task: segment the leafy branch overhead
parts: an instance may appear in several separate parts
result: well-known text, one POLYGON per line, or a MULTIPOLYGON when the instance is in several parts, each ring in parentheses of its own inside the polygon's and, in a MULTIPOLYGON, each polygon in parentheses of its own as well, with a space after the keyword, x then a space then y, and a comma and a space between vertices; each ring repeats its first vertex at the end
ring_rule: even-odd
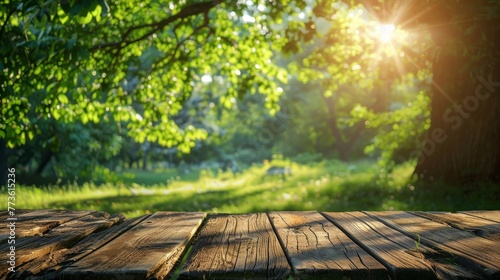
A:
MULTIPOLYGON (((62 132, 74 135, 78 127, 98 130, 103 125, 128 140, 166 147, 177 147, 179 152, 188 152, 213 131, 214 110, 225 108, 244 108, 244 98, 250 94, 260 94, 267 111, 277 113, 279 96, 287 92, 280 104, 308 120, 316 118, 321 126, 291 121, 298 133, 288 138, 309 139, 313 144, 295 143, 301 148, 312 146, 326 155, 336 149, 341 159, 347 160, 358 147, 352 137, 371 141, 365 150, 393 164, 419 158, 415 171, 421 178, 447 178, 450 182, 499 181, 500 158, 498 121, 498 95, 490 94, 486 103, 472 98, 484 76, 496 82, 500 73, 498 12, 500 1, 474 0, 345 0, 341 1, 283 0, 196 0, 178 1, 38 0, 28 1, 10 0, 0 6, 0 91, 1 95, 0 154, 6 151, 4 141, 10 148, 30 145, 45 138, 42 149, 49 155, 39 157, 42 164, 50 161, 52 151, 61 150, 62 132), (433 141, 433 131, 446 136, 446 144, 433 141), (300 101, 315 103, 319 109, 307 109, 300 101), (469 105, 470 112, 457 111, 460 104, 469 105), (375 137, 365 133, 371 127, 379 131, 375 137), (292 84, 284 86, 291 77, 292 84)), ((258 146, 271 148, 275 136, 262 130, 258 146)))
POLYGON ((188 17, 203 14, 203 25, 195 29, 200 29, 200 27, 208 27, 209 23, 209 18, 208 14, 211 9, 221 3, 223 1, 211 1, 209 2, 203 2, 184 7, 180 12, 158 22, 156 22, 129 27, 123 34, 120 41, 116 42, 102 43, 92 47, 91 50, 106 48, 116 48, 120 50, 124 47, 139 41, 144 40, 156 33, 161 31, 174 22, 180 19, 181 20, 187 19, 188 17), (132 33, 142 29, 149 30, 144 34, 134 39, 130 39, 132 33))
POLYGON ((195 91, 203 92, 201 77, 205 75, 222 77, 219 87, 223 89, 219 99, 223 106, 229 107, 247 92, 264 94, 269 108, 276 108, 280 92, 278 88, 287 78, 286 71, 270 62, 274 51, 279 50, 286 42, 283 24, 278 23, 283 16, 299 13, 301 0, 295 5, 287 5, 286 1, 276 1, 264 7, 257 1, 189 1, 183 4, 159 1, 143 1, 139 3, 124 1, 50 1, 11 1, 0 8, 1 32, 1 57, 2 119, 0 126, 0 137, 6 139, 10 146, 22 145, 39 132, 38 123, 47 117, 66 122, 111 122, 127 126, 129 134, 138 141, 150 140, 165 146, 179 145, 183 150, 189 150, 197 139, 204 139, 207 134, 205 130, 188 123, 176 123, 176 116, 195 91))

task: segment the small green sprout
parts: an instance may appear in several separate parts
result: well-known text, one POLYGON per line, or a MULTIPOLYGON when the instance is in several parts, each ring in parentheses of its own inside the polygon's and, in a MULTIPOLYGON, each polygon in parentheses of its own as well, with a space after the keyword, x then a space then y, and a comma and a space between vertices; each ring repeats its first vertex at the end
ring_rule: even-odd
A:
POLYGON ((418 251, 419 249, 419 247, 421 239, 419 234, 417 234, 417 241, 415 241, 415 250, 418 251))

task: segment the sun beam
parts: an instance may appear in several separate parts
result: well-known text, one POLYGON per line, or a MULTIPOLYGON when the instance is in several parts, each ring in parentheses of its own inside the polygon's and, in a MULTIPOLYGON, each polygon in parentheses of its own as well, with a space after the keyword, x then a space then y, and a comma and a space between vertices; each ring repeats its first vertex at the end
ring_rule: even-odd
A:
POLYGON ((376 47, 375 58, 374 63, 379 64, 375 67, 381 67, 386 75, 389 75, 389 69, 393 69, 391 75, 403 76, 406 72, 405 66, 403 62, 403 58, 405 54, 402 47, 407 44, 407 39, 408 33, 398 28, 394 24, 388 23, 383 23, 376 21, 372 21, 372 35, 375 40, 376 47))
POLYGON ((393 31, 395 30, 395 26, 392 24, 382 24, 378 26, 379 38, 382 43, 387 43, 391 42, 393 35, 393 31))

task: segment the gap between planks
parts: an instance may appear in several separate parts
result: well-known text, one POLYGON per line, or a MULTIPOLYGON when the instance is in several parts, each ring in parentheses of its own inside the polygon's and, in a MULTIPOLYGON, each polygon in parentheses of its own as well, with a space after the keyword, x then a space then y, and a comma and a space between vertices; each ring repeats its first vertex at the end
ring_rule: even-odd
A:
POLYGON ((337 227, 316 211, 298 212, 286 212, 273 212, 267 213, 270 219, 295 275, 301 279, 389 279, 386 268, 356 244, 337 227))
POLYGON ((384 212, 364 212, 368 215, 382 222, 388 226, 408 236, 415 236, 418 234, 421 238, 421 243, 430 247, 434 248, 443 254, 451 256, 455 262, 482 275, 488 279, 496 279, 500 278, 500 243, 477 236, 469 232, 457 229, 444 224, 441 224, 428 219, 400 211, 386 211, 384 212))
MULTIPOLYGON (((92 212, 90 215, 86 215, 66 222, 48 231, 43 236, 27 236, 16 241, 16 266, 20 266, 32 260, 58 250, 67 248, 94 232, 98 230, 108 228, 119 221, 119 217, 110 217, 108 213, 102 212, 92 212)), ((0 273, 6 273, 8 263, 4 262, 0 264, 0 273)), ((10 245, 6 244, 0 247, 2 251, 6 250, 5 247, 10 245)))
MULTIPOLYGON (((49 253, 46 258, 38 258, 24 265, 19 273, 18 278, 23 279, 27 278, 34 279, 60 279, 61 271, 75 262, 81 259, 112 240, 151 215, 143 216, 127 220, 122 222, 102 231, 89 235, 73 246, 67 249, 63 249, 49 253)), ((118 217, 123 217, 120 213, 118 217)))
MULTIPOLYGON (((319 256, 331 257, 334 253, 323 248, 321 244, 326 244, 337 233, 335 229, 342 232, 337 236, 347 235, 347 241, 340 242, 343 246, 347 247, 354 252, 357 250, 356 246, 366 247, 363 242, 357 239, 358 234, 352 234, 353 230, 349 230, 341 225, 336 223, 336 219, 331 218, 327 213, 319 213, 314 211, 304 212, 294 212, 285 211, 281 212, 274 212, 255 214, 225 215, 229 217, 251 215, 263 215, 267 221, 269 228, 273 234, 278 240, 279 246, 285 254, 285 262, 298 278, 321 278, 324 271, 328 275, 333 275, 336 273, 327 269, 335 270, 335 260, 328 259, 322 262, 319 256), (294 248, 289 246, 292 243, 286 243, 287 238, 290 239, 296 238, 298 240, 303 237, 308 242, 297 242, 294 248), (301 256, 299 252, 304 252, 309 254, 312 258, 301 256), (301 265, 311 261, 312 266, 301 265), (350 239, 353 245, 346 246, 350 239), (292 216, 288 220, 283 216, 292 216), (284 224, 279 225, 281 219, 284 224), (316 247, 318 252, 313 252, 316 247), (303 243, 307 245, 301 245, 298 243, 303 243)), ((431 221, 428 217, 420 217, 409 213, 393 211, 394 212, 344 212, 340 214, 352 215, 356 216, 361 214, 362 220, 369 216, 368 222, 373 225, 375 221, 383 224, 385 228, 389 228, 407 236, 407 241, 410 240, 409 245, 405 245, 406 252, 411 254, 411 248, 414 243, 415 235, 412 231, 408 229, 409 225, 405 224, 401 225, 401 221, 395 222, 389 214, 399 213, 403 214, 407 218, 417 219, 418 223, 423 224, 436 230, 446 232, 450 229, 461 232, 460 235, 467 234, 468 238, 476 237, 474 238, 485 239, 464 231, 431 221), (379 217, 385 215, 387 217, 379 217)), ((432 243, 436 237, 430 238, 427 236, 423 236, 420 251, 425 253, 423 255, 413 254, 418 258, 424 258, 425 263, 431 265, 436 271, 440 277, 447 277, 458 276, 467 279, 476 279, 481 277, 469 271, 464 271, 463 268, 456 265, 443 264, 439 262, 439 253, 445 251, 440 247, 432 243), (432 249, 438 249, 438 253, 432 249), (429 248, 425 245, 431 245, 429 248)), ((474 220, 470 220, 460 215, 465 215, 474 219, 479 219, 475 222, 486 226, 491 225, 494 227, 488 227, 488 232, 490 237, 494 235, 497 229, 493 220, 498 216, 499 211, 489 211, 487 212, 463 212, 458 215, 452 215, 450 216, 464 218, 462 225, 464 230, 474 230, 474 220)), ((482 274, 489 279, 496 279, 498 276, 498 267, 493 266, 492 268, 481 264, 477 266, 477 260, 464 253, 462 255, 458 254, 459 263, 465 267, 469 267, 482 274)), ((174 265, 173 259, 187 258, 192 254, 183 253, 184 250, 180 248, 173 253, 174 257, 167 261, 167 265, 150 269, 147 275, 160 278, 168 274, 174 265)), ((498 241, 496 243, 485 251, 478 250, 478 246, 472 246, 472 251, 476 254, 480 254, 486 252, 486 256, 478 261, 483 261, 492 255, 493 251, 493 261, 498 259, 495 254, 498 250, 498 241)), ((208 222, 210 218, 205 218, 207 214, 203 213, 200 224, 203 223, 202 227, 197 226, 192 235, 199 229, 199 234, 208 222)), ((375 253, 365 248, 368 253, 368 257, 372 256, 387 266, 384 259, 380 257, 380 253, 375 253)), ((245 238, 234 238, 229 242, 243 243, 243 247, 249 241, 245 238)), ((177 266, 180 272, 182 277, 189 278, 187 274, 182 274, 187 263, 187 262, 177 266)), ((98 251, 91 252, 87 251, 86 256, 82 259, 83 255, 79 254, 82 261, 98 251)), ((115 273, 114 278, 119 279, 127 273, 115 273)), ((89 232, 87 238, 98 235, 100 233, 93 233, 89 232)), ((421 212, 431 215, 438 216, 440 215, 430 212, 421 212)), ((34 237, 25 237, 18 240, 27 240, 34 237)), ((96 275, 104 275, 109 276, 112 274, 101 273, 96 275)), ((193 248, 195 247, 199 240, 193 243, 193 248)), ((53 232, 60 230, 57 226, 53 232)), ((193 241, 192 236, 188 240, 188 242, 193 241)), ((447 237, 446 241, 454 241, 447 237)), ((67 249, 63 249, 56 252, 62 252, 67 249)), ((140 273, 139 279, 144 276, 140 273)), ((265 221, 263 227, 267 227, 265 221)), ((360 247, 361 252, 365 252, 360 247)), ((35 265, 35 260, 31 262, 35 265)), ((328 245, 334 247, 334 244, 328 245)), ((97 279, 96 276, 91 279, 97 279)), ((47 233, 51 233, 50 229, 47 233)), ((338 239, 342 240, 342 236, 338 239)), ((110 243, 106 243, 105 247, 110 243)), ((343 274, 348 274, 347 271, 343 274)), ((68 279, 75 279, 71 277, 68 279)), ((323 279, 330 279, 326 277, 323 279)), ((357 277, 350 277, 354 279, 357 277)))
POLYGON ((285 255, 273 230, 267 215, 262 213, 254 214, 239 214, 235 215, 221 214, 209 214, 206 222, 200 230, 189 254, 181 269, 179 279, 238 279, 242 278, 251 279, 284 279, 289 275, 290 269, 285 255))
POLYGON ((157 212, 151 216, 95 251, 78 261, 62 272, 62 279, 121 279, 125 277, 132 279, 144 279, 150 277, 163 278, 170 272, 205 217, 205 213, 157 212))

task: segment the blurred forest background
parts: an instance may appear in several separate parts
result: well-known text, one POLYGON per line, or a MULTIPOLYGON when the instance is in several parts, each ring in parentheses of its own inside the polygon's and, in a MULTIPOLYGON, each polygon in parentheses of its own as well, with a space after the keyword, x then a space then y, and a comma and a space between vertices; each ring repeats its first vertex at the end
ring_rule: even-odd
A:
POLYGON ((316 1, 301 0, 291 1, 256 0, 240 1, 108 1, 51 1, 7 1, 0 6, 1 72, 0 165, 3 191, 0 195, 6 202, 7 168, 15 168, 17 208, 97 209, 134 216, 160 210, 230 212, 250 212, 270 210, 444 210, 497 209, 500 198, 500 147, 499 96, 500 80, 499 15, 500 1, 458 0, 400 1, 396 0, 316 1))

